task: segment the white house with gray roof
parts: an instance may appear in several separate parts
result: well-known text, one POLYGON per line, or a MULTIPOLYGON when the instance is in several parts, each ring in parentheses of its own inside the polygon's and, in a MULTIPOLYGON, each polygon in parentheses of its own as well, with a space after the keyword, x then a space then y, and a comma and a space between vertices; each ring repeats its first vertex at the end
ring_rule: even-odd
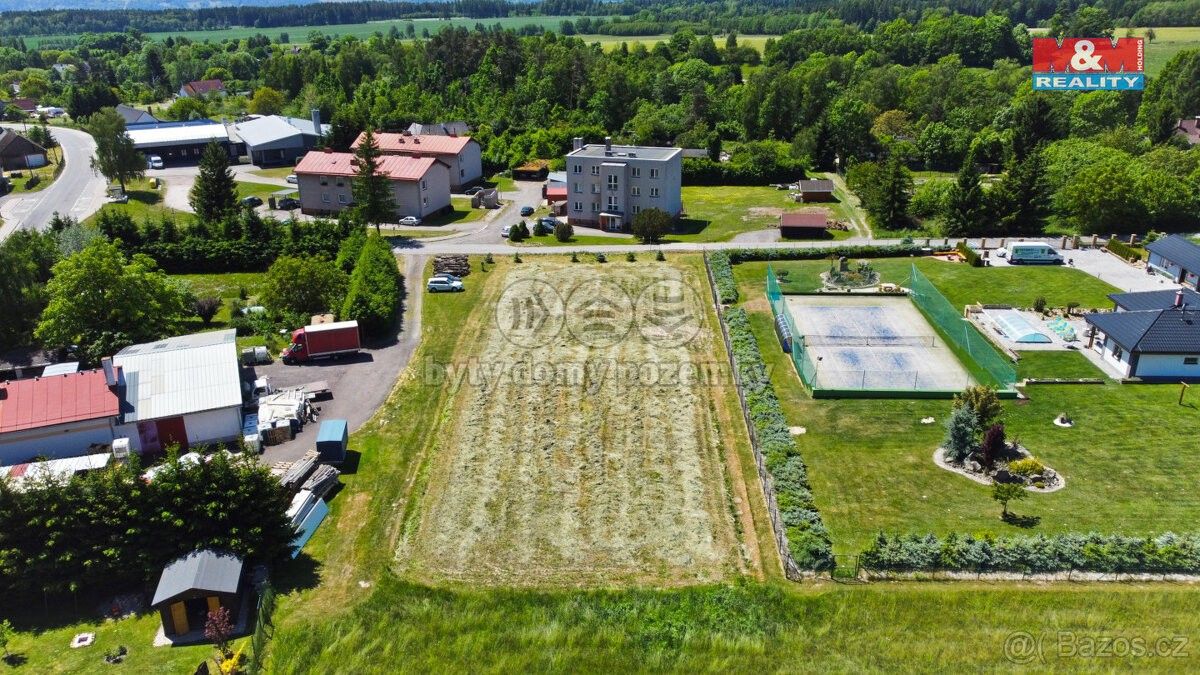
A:
POLYGON ((568 192, 566 213, 570 224, 616 231, 629 231, 634 217, 644 209, 657 208, 676 218, 682 211, 681 189, 682 177, 682 148, 614 145, 608 137, 603 144, 584 144, 582 138, 575 138, 573 150, 566 157, 568 192))
POLYGON ((1190 305, 1188 300, 1195 300, 1196 294, 1182 288, 1175 291, 1115 294, 1110 296, 1116 305, 1116 311, 1086 314, 1084 318, 1091 330, 1090 346, 1105 362, 1125 377, 1154 381, 1200 381, 1200 305, 1190 305))
POLYGON ((176 442, 183 450, 192 446, 238 440, 242 434, 242 394, 235 331, 230 329, 170 338, 151 343, 134 345, 122 350, 112 358, 112 364, 120 368, 122 398, 120 415, 114 436, 130 438, 131 449, 140 452, 156 452, 176 442))

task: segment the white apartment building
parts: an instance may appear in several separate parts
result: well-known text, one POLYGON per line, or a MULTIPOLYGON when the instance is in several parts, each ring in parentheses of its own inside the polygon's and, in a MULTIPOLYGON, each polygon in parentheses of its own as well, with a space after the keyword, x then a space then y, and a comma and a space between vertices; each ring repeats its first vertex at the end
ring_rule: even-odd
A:
POLYGON ((644 209, 657 208, 675 217, 681 213, 682 148, 614 145, 607 136, 604 144, 584 144, 581 138, 574 139, 574 150, 566 155, 567 183, 567 217, 570 224, 625 232, 630 229, 634 216, 644 209))

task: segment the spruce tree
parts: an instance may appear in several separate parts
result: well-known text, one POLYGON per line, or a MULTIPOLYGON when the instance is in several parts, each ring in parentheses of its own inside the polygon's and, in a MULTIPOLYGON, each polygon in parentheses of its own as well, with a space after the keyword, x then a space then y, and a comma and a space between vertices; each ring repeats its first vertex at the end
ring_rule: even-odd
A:
POLYGON ((973 154, 969 154, 959 171, 954 187, 949 192, 946 216, 943 231, 948 236, 954 237, 971 235, 986 230, 983 190, 980 181, 980 176, 973 154))
POLYGON ((229 168, 228 155, 225 149, 215 141, 209 143, 204 150, 200 163, 198 176, 189 194, 189 203, 199 219, 207 223, 217 223, 226 220, 236 212, 238 201, 237 190, 233 175, 229 168))
POLYGON ((379 159, 382 155, 372 130, 369 126, 363 134, 362 141, 354 152, 357 165, 357 174, 354 179, 352 189, 355 204, 354 215, 361 224, 374 225, 378 234, 381 223, 396 221, 396 205, 392 195, 391 181, 384 175, 379 173, 379 159))
POLYGON ((878 209, 877 218, 883 226, 889 229, 904 229, 909 225, 908 206, 911 199, 913 184, 911 174, 898 158, 894 156, 884 162, 878 194, 878 209))

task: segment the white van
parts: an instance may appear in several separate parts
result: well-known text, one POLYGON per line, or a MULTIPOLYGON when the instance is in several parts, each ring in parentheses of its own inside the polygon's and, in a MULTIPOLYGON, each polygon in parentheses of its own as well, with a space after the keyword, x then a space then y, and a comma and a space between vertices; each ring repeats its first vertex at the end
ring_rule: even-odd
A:
POLYGON ((1001 257, 1005 257, 1010 264, 1063 264, 1064 260, 1057 250, 1047 244, 1039 242, 1026 242, 1022 241, 1009 243, 1001 252, 1001 257))

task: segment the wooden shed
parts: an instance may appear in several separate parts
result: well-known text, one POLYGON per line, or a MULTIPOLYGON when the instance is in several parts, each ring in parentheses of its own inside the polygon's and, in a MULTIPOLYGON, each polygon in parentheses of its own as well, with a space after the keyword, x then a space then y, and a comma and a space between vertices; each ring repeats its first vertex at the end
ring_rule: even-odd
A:
POLYGON ((151 604, 160 614, 165 635, 182 635, 195 630, 203 630, 208 613, 220 607, 228 609, 236 622, 243 591, 242 575, 243 560, 231 554, 205 549, 194 551, 173 561, 164 568, 151 604))
POLYGON ((786 212, 781 214, 779 226, 782 238, 820 238, 828 236, 829 216, 828 211, 786 212))

